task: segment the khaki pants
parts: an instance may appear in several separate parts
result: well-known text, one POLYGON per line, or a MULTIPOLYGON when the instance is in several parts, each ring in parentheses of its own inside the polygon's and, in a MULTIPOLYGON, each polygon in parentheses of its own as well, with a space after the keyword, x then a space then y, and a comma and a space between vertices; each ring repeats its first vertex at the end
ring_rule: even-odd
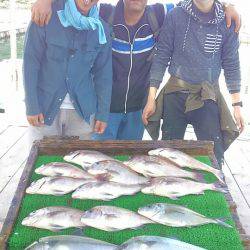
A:
POLYGON ((91 116, 90 121, 90 125, 86 122, 79 116, 75 110, 71 109, 60 109, 53 122, 50 126, 46 125, 39 127, 30 126, 29 131, 29 135, 31 143, 35 140, 41 139, 45 136, 78 136, 82 140, 91 140, 92 135, 94 126, 94 115, 91 116))

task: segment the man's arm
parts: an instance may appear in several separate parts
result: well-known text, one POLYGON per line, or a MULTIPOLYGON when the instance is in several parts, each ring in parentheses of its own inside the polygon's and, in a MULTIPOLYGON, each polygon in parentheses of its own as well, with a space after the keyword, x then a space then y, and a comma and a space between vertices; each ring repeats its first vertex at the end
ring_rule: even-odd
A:
POLYGON ((112 56, 111 39, 111 35, 106 35, 107 42, 99 53, 96 59, 92 69, 93 79, 96 93, 97 97, 97 111, 95 116, 96 124, 95 128, 95 132, 99 133, 103 133, 105 129, 109 114, 110 110, 110 106, 112 89, 112 56), (100 124, 100 122, 106 124, 100 124))
MULTIPOLYGON (((240 67, 239 54, 238 49, 239 51, 239 39, 238 34, 233 31, 234 28, 233 25, 227 33, 227 36, 224 41, 223 43, 222 54, 222 68, 224 69, 224 73, 227 86, 228 89, 231 95, 232 105, 241 101, 240 92, 241 84, 240 86, 241 78, 240 67)), ((244 127, 244 122, 243 118, 241 114, 241 107, 239 106, 234 106, 234 117, 237 125, 241 133, 243 131, 244 127)))
POLYGON ((38 73, 40 69, 41 61, 44 55, 45 47, 45 32, 44 28, 40 28, 34 23, 30 23, 26 35, 24 47, 23 64, 23 71, 25 95, 26 112, 28 120, 30 124, 36 126, 43 122, 43 116, 42 116, 38 101, 38 95, 37 91, 38 81, 38 73))
POLYGON ((148 123, 148 119, 155 111, 155 99, 157 91, 163 79, 165 72, 173 53, 174 47, 174 39, 175 29, 173 21, 173 12, 170 12, 166 17, 160 33, 159 40, 156 46, 157 49, 153 61, 150 72, 150 80, 149 78, 150 87, 146 106, 144 107, 142 118, 145 125, 148 123))

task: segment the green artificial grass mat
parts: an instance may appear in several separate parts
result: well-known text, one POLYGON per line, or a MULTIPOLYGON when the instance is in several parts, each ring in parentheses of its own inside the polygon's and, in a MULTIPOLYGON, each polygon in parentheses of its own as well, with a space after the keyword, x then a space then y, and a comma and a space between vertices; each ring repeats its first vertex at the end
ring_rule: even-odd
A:
MULTIPOLYGON (((82 233, 86 236, 102 240, 116 244, 120 244, 134 236, 145 235, 154 235, 175 238, 192 244, 198 246, 213 250, 224 250, 228 249, 233 250, 243 249, 240 237, 230 213, 229 206, 223 194, 212 191, 206 191, 204 195, 189 195, 176 200, 172 200, 168 198, 139 193, 133 196, 126 196, 120 197, 111 201, 81 200, 76 200, 72 199, 70 194, 59 197, 55 196, 37 195, 25 194, 20 208, 18 217, 15 224, 11 235, 8 240, 8 249, 23 249, 35 241, 42 237, 55 235, 74 234, 77 229, 66 229, 56 233, 46 230, 29 227, 21 225, 22 220, 32 212, 38 209, 49 206, 68 206, 84 210, 86 210, 98 205, 111 205, 126 208, 136 212, 138 208, 152 203, 161 202, 183 205, 200 213, 208 217, 215 218, 226 218, 226 222, 233 226, 233 228, 226 228, 222 226, 214 224, 205 225, 189 228, 177 228, 156 224, 151 224, 138 229, 131 229, 114 232, 107 232, 89 227, 84 228, 82 233)), ((43 155, 38 157, 35 166, 36 168, 46 163, 56 161, 63 161, 63 156, 51 156, 43 155)), ((215 182, 216 178, 211 173, 203 172, 207 182, 215 182)), ((208 157, 202 156, 196 158, 209 165, 212 165, 208 157)), ((33 172, 30 182, 44 177, 33 172)), ((115 158, 122 161, 128 159, 128 156, 116 156, 115 158)))

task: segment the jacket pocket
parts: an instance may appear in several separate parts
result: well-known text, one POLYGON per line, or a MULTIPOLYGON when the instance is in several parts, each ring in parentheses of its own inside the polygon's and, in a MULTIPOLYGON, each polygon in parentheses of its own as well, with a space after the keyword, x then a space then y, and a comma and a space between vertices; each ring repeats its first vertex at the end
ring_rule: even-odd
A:
POLYGON ((206 37, 204 45, 204 49, 205 53, 210 54, 208 55, 213 55, 215 53, 219 52, 221 47, 222 41, 222 35, 218 34, 206 34, 206 37))
POLYGON ((57 61, 59 62, 64 60, 66 55, 66 48, 50 43, 46 46, 48 46, 46 52, 47 58, 53 60, 53 61, 57 61))

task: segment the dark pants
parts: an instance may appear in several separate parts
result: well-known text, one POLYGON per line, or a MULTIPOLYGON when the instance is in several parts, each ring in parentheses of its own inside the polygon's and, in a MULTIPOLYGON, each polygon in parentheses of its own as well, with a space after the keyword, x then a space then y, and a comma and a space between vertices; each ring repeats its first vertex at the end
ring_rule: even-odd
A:
POLYGON ((162 140, 183 139, 187 125, 190 124, 193 126, 196 136, 198 140, 208 140, 214 142, 214 152, 218 162, 221 166, 223 160, 224 152, 223 140, 221 131, 220 126, 220 118, 219 113, 218 106, 215 101, 210 100, 206 100, 204 105, 202 108, 198 109, 185 113, 185 104, 188 94, 180 92, 173 93, 164 95, 164 110, 162 132, 162 140))

